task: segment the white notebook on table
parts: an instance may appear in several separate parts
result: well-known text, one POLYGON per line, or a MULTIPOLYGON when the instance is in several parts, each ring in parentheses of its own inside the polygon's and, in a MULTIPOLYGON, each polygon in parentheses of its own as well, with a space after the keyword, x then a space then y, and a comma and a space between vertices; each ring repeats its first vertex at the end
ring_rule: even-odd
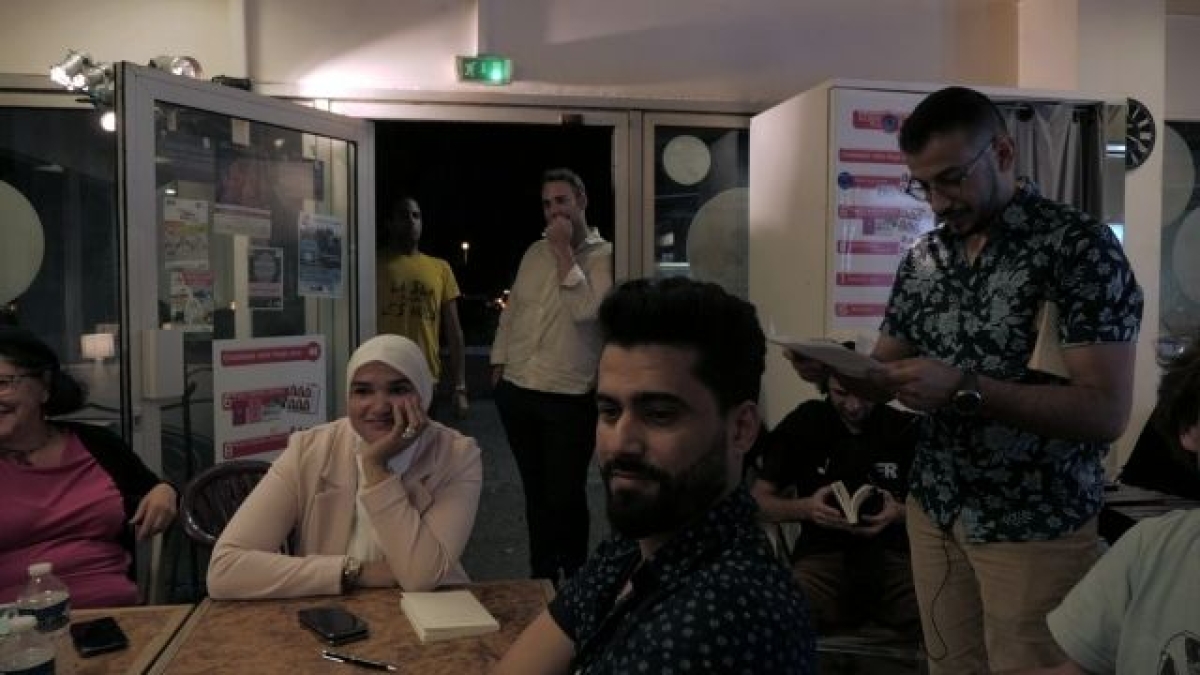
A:
POLYGON ((481 635, 498 631, 499 623, 469 590, 452 590, 428 592, 403 592, 401 602, 401 609, 409 620, 422 643, 481 635))

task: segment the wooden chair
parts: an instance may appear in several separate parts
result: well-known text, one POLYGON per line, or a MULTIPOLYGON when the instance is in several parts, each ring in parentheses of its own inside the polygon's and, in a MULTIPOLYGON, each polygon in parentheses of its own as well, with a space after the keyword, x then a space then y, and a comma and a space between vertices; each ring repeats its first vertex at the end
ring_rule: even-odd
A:
POLYGON ((200 473, 190 481, 184 490, 181 507, 184 530, 191 539, 199 544, 212 547, 229 521, 242 503, 270 468, 270 462, 252 460, 236 460, 218 464, 200 473))

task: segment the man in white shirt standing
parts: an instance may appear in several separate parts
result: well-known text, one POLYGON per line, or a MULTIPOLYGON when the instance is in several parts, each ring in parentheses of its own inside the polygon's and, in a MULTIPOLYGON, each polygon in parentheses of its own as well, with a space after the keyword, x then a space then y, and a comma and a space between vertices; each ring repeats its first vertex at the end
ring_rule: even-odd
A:
POLYGON ((543 238, 530 246, 523 257, 499 323, 491 355, 495 401, 522 478, 529 535, 531 573, 534 578, 548 578, 556 583, 572 575, 587 558, 589 515, 585 490, 586 474, 595 443, 596 407, 593 392, 601 341, 596 319, 599 304, 613 283, 612 247, 586 220, 587 195, 582 180, 572 171, 560 168, 547 171, 542 178, 542 209, 546 225, 543 238))

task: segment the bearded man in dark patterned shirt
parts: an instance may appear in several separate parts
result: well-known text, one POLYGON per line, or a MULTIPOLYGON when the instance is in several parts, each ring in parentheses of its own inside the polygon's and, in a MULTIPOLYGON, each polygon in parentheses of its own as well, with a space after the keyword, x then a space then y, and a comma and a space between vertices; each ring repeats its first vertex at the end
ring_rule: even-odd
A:
MULTIPOLYGON (((874 354, 885 366, 851 388, 880 400, 894 397, 910 408, 925 412, 912 468, 907 520, 914 577, 931 674, 1003 673, 1056 664, 1064 659, 1046 627, 1045 616, 1089 568, 1098 555, 1097 516, 1103 501, 1103 459, 1109 444, 1123 432, 1130 414, 1135 349, 1144 299, 1120 244, 1106 225, 1072 207, 1041 198, 1032 184, 1015 177, 1016 148, 995 105, 980 92, 955 86, 928 95, 905 121, 898 138, 910 172, 907 193, 930 204, 940 225, 908 250, 899 268, 874 354), (1039 338, 1061 346, 1062 369, 1056 375, 1030 366, 1039 338)), ((805 365, 804 379, 816 378, 820 370, 805 365)))
POLYGON ((683 673, 767 675, 816 673, 813 634, 803 596, 786 569, 773 558, 767 538, 757 523, 755 502, 741 485, 742 461, 760 429, 757 402, 764 365, 765 341, 753 307, 713 284, 675 278, 658 281, 638 280, 625 283, 605 299, 599 311, 604 343, 598 370, 596 448, 606 489, 608 517, 617 535, 602 545, 515 643, 496 670, 496 675, 683 673))

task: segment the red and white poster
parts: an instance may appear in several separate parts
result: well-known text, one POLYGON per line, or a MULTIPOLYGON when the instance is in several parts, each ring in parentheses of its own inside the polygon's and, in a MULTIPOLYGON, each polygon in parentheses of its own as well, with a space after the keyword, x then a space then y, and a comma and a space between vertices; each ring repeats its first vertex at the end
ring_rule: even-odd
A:
POLYGON ((906 164, 897 144, 897 132, 905 118, 921 99, 922 95, 899 92, 837 89, 833 91, 833 163, 832 200, 836 210, 831 232, 828 325, 831 334, 873 334, 879 328, 899 263, 905 252, 919 236, 934 226, 932 213, 927 205, 908 196, 903 190, 908 177, 906 164))
POLYGON ((272 460, 285 448, 290 434, 326 422, 326 349, 324 335, 310 335, 236 340, 213 340, 214 427, 216 462, 248 458, 272 460))

